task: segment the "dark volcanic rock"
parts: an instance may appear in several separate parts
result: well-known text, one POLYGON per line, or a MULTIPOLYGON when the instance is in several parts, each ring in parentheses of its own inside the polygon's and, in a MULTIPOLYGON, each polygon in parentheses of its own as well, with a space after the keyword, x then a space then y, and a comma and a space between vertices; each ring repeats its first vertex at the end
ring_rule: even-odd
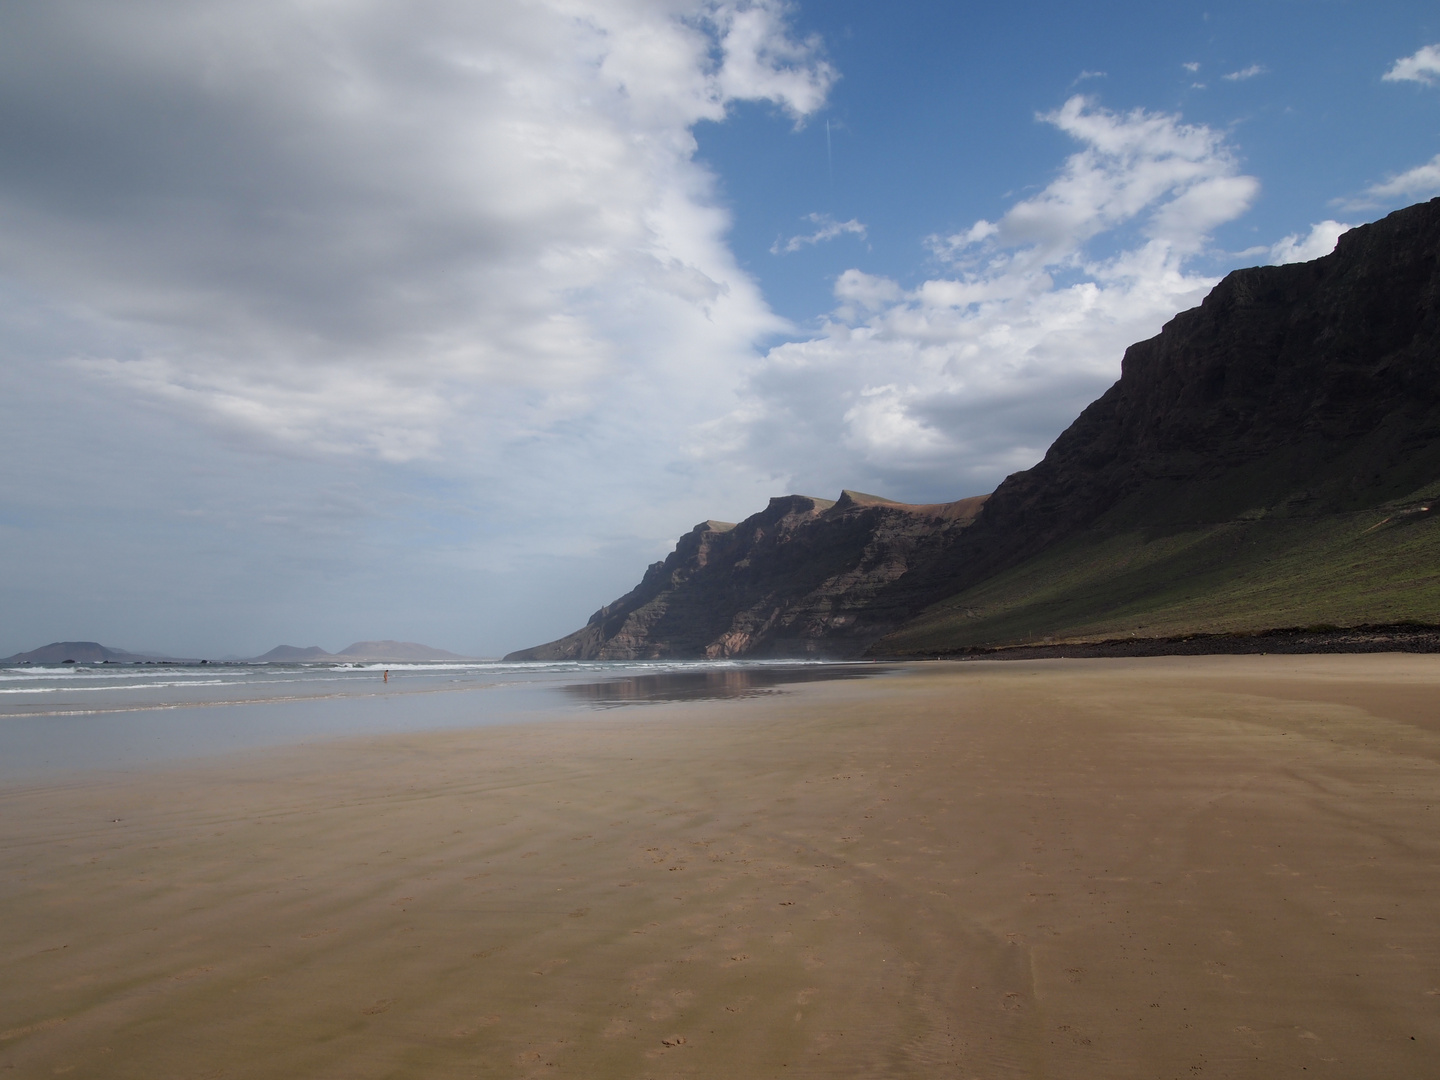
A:
POLYGON ((1219 519, 1291 502, 1318 508, 1353 509, 1402 496, 1440 474, 1440 198, 1402 210, 1344 234, 1331 255, 1306 263, 1245 269, 1230 273, 1197 308, 1179 314, 1155 337, 1127 349, 1120 379, 1057 439, 1038 466, 1007 478, 992 496, 974 529, 932 584, 943 593, 977 581, 1083 529, 1130 498, 1137 503, 1129 520, 1168 525, 1219 519))
POLYGON ((931 658, 962 659, 1031 659, 1177 656, 1182 655, 1243 655, 1400 652, 1421 653, 1440 653, 1440 626, 1403 624, 1361 625, 1345 628, 1276 628, 1250 633, 1203 633, 1171 637, 1129 638, 1047 645, 1016 645, 997 647, 975 647, 935 653, 931 658))
POLYGON ((912 606, 896 600, 894 585, 921 561, 932 557, 972 521, 984 497, 927 506, 898 504, 848 491, 836 502, 802 496, 775 497, 766 509, 735 526, 707 520, 683 537, 667 560, 653 564, 635 590, 595 613, 584 628, 558 641, 510 654, 508 660, 691 658, 744 656, 853 656, 909 615, 912 606))
MULTIPOLYGON (((1351 513, 1403 499, 1440 479, 1440 198, 1345 233, 1333 254, 1308 263, 1240 270, 1228 275, 1199 307, 1175 316, 1157 336, 1127 349, 1120 379, 1060 436, 1035 468, 1008 477, 991 497, 927 507, 904 507, 848 494, 837 504, 790 495, 734 528, 707 521, 685 537, 667 561, 653 565, 636 590, 598 612, 580 632, 510 658, 539 659, 859 654, 930 605, 962 592, 1058 545, 1139 531, 1148 535, 1274 515, 1300 517, 1351 513)), ((1030 630, 1043 633, 1046 613, 1039 611, 1030 630)))

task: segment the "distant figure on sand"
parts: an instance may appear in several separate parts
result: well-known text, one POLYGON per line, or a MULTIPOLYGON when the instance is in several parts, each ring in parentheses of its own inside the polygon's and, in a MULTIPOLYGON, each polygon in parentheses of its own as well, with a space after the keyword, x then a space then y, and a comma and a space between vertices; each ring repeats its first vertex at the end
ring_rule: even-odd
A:
POLYGON ((387 668, 384 671, 384 676, 383 681, 388 684, 388 677, 389 673, 387 668))

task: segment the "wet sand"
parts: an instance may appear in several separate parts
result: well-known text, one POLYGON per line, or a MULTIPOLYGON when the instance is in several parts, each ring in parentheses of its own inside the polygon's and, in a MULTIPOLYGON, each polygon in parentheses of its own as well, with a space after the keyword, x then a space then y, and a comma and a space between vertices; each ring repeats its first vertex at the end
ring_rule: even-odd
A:
POLYGON ((1372 655, 935 663, 882 679, 809 685, 758 698, 607 710, 564 721, 346 741, 0 793, 0 1077, 378 1077, 1423 1077, 1440 1070, 1440 657, 1372 655))

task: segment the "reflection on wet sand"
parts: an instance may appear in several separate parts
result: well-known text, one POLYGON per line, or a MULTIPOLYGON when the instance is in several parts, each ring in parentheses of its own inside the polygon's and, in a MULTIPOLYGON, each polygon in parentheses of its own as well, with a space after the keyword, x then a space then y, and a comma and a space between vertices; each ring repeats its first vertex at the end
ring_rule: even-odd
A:
POLYGON ((787 684, 867 678, 889 670, 887 665, 856 663, 852 664, 819 664, 671 672, 620 677, 597 682, 569 684, 561 687, 565 694, 589 702, 593 707, 604 708, 635 704, 746 698, 778 692, 777 688, 787 684))

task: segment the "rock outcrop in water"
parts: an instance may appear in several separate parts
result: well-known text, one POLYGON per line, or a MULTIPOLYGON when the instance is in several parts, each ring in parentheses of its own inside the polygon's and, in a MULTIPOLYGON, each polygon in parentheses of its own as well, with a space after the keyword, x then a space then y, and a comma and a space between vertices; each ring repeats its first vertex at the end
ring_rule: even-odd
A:
POLYGON ((581 631, 512 658, 629 658, 649 656, 901 655, 1109 633, 1253 632, 1302 620, 1359 624, 1440 623, 1440 527, 1431 527, 1431 502, 1440 499, 1440 205, 1439 198, 1346 233, 1332 254, 1308 263, 1246 269, 1227 275, 1198 308, 1179 314, 1157 336, 1127 349, 1120 379, 1057 439, 1038 466, 1007 478, 992 496, 929 507, 905 507, 848 494, 835 504, 790 495, 736 527, 701 524, 629 594, 598 612, 581 631))

